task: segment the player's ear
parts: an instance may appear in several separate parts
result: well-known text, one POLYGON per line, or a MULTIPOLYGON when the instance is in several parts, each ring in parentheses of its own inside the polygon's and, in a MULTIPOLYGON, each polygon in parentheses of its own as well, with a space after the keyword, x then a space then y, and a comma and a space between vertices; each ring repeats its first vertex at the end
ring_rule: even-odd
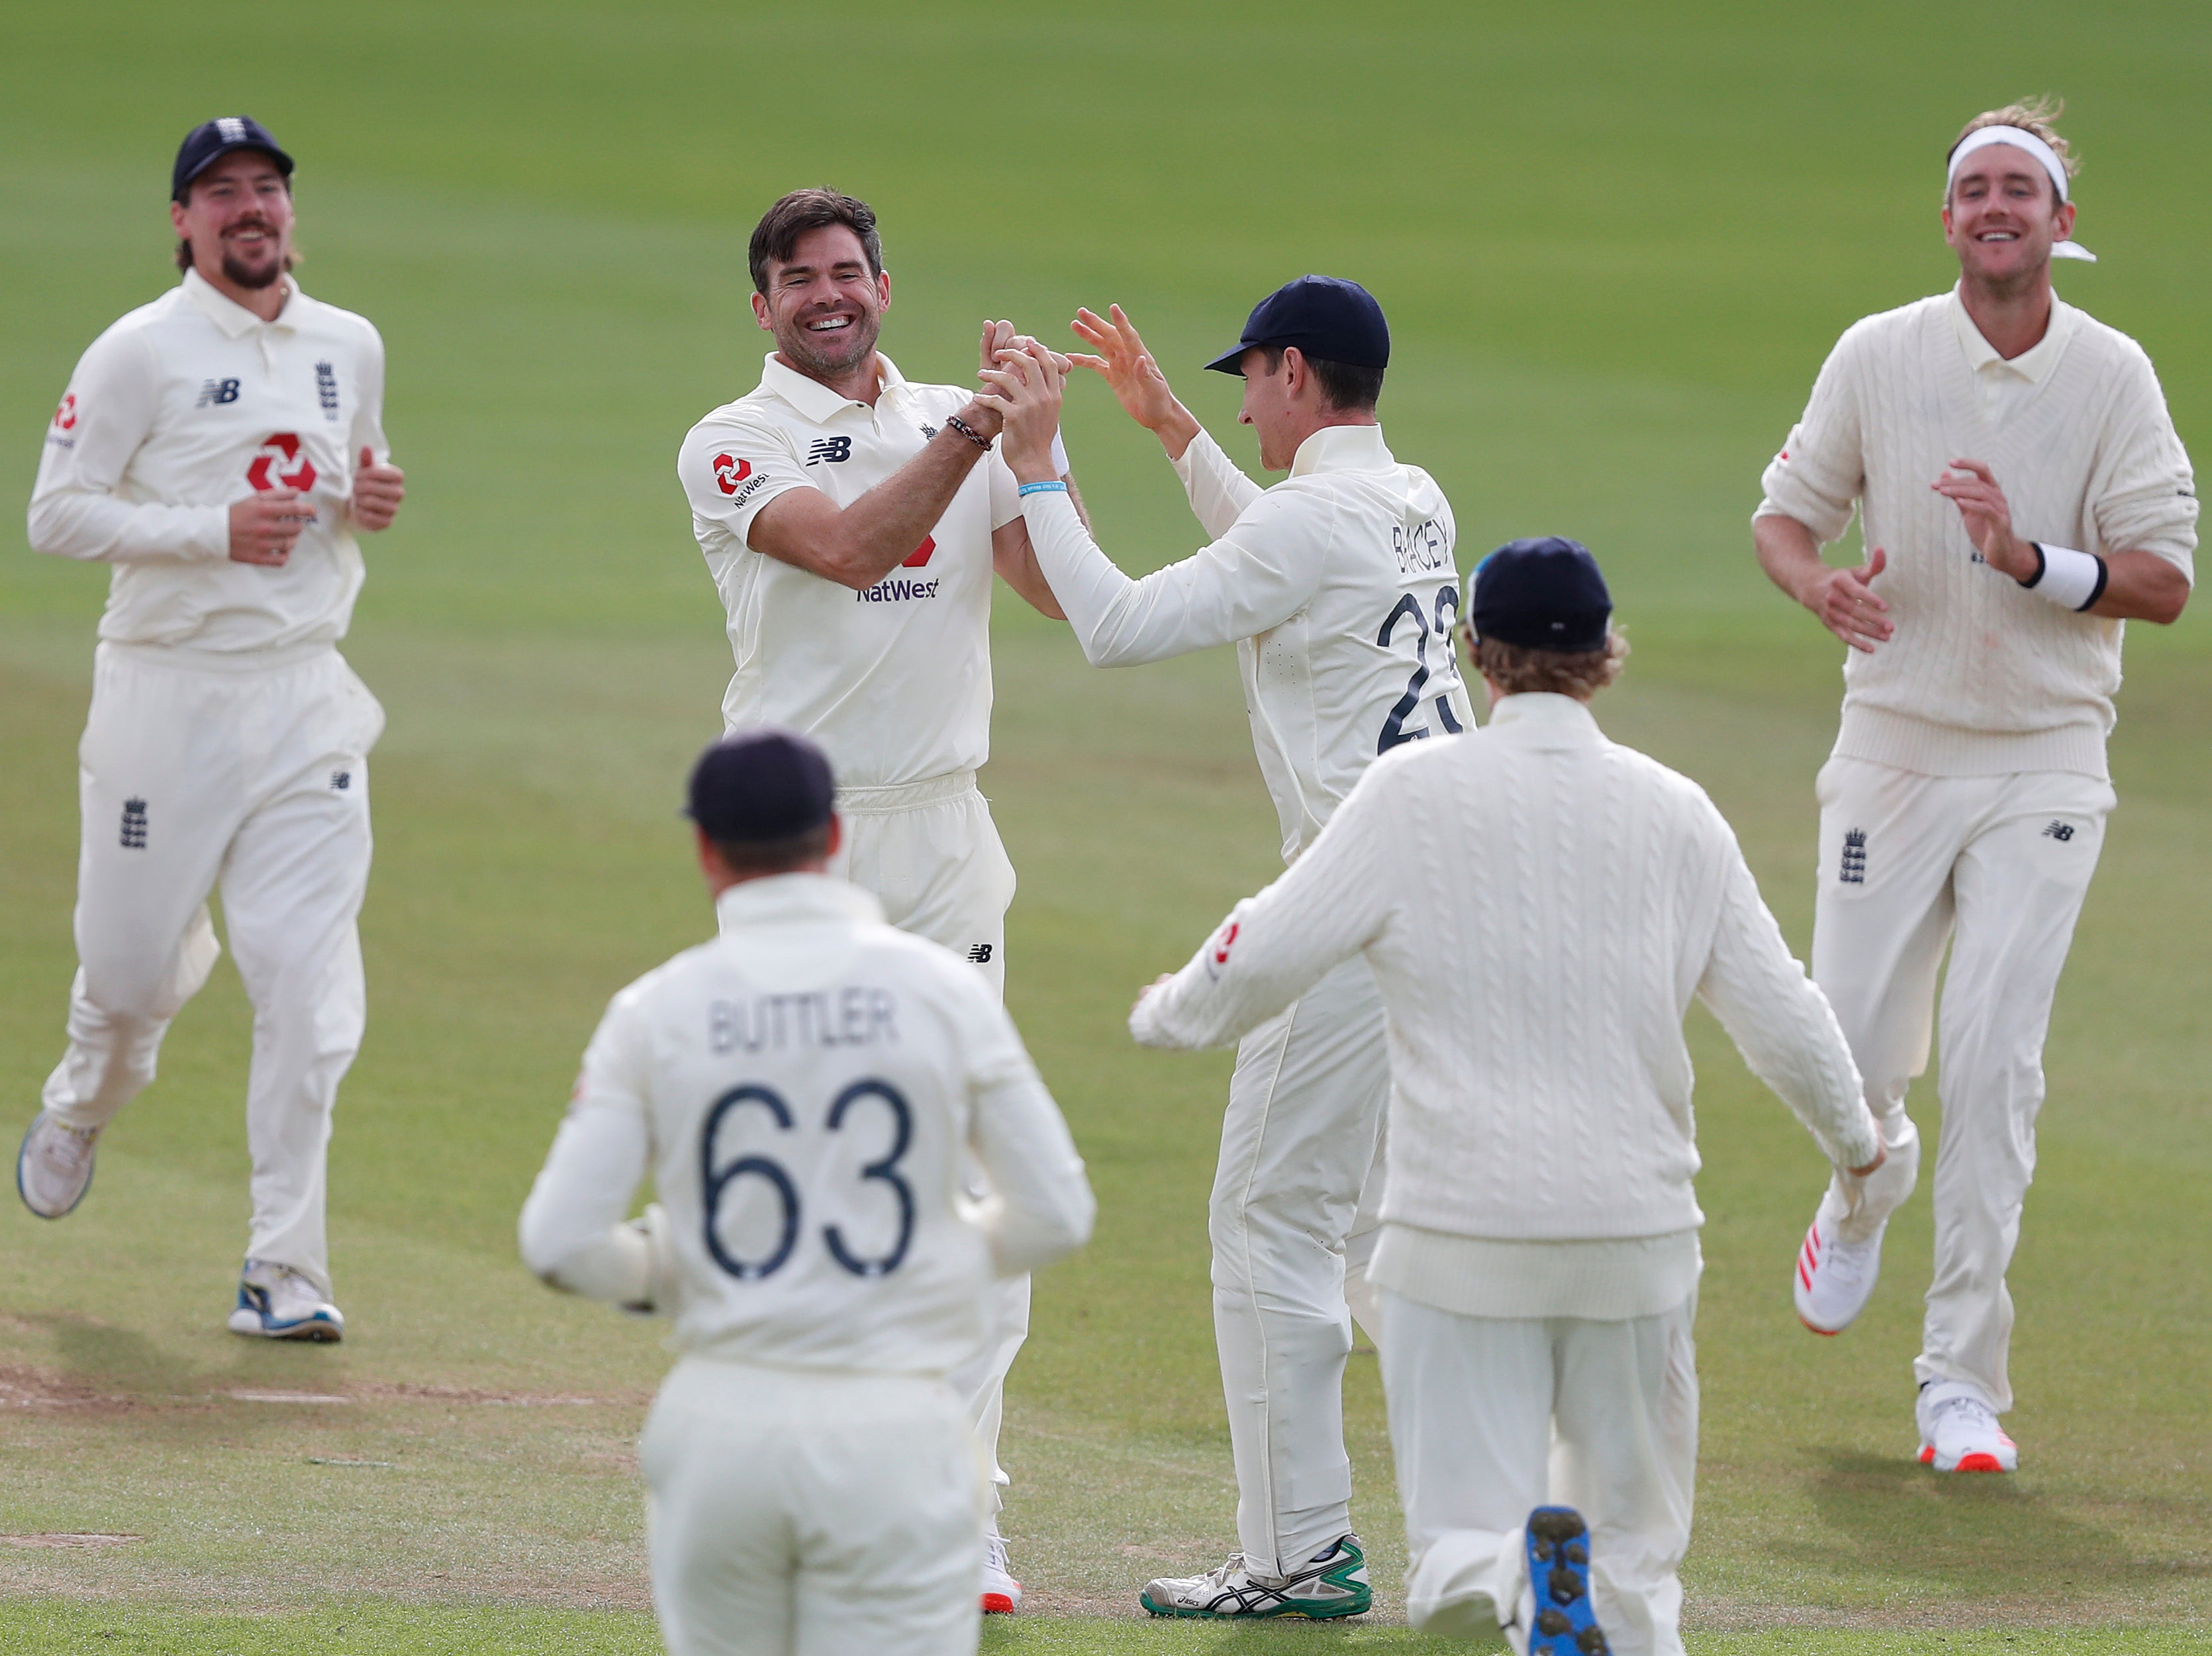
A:
POLYGON ((879 299, 879 310, 888 310, 891 301, 891 283, 889 271, 885 270, 878 272, 876 278, 879 299))
POLYGON ((751 295, 751 304, 757 325, 763 331, 774 332, 768 301, 765 295, 756 290, 751 295))
POLYGON ((834 858, 841 849, 843 837, 842 818, 833 813, 829 824, 829 830, 825 843, 825 853, 827 856, 834 858))

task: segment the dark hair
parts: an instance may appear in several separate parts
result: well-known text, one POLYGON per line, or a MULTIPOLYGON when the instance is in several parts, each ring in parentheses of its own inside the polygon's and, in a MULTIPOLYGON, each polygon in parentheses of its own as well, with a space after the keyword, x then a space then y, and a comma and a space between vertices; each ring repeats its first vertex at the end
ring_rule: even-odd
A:
MULTIPOLYGON (((1385 369, 1355 365, 1306 356, 1305 360, 1313 371, 1326 403, 1334 409, 1346 411, 1371 410, 1377 405, 1384 381, 1385 369)), ((1263 344, 1267 371, 1272 374, 1280 368, 1285 347, 1263 344)))
POLYGON ((831 824, 825 822, 802 833, 775 840, 758 841, 716 839, 712 842, 720 855, 732 873, 744 876, 756 876, 789 872, 823 860, 829 855, 831 824))
POLYGON ((881 242, 872 210, 862 201, 825 188, 808 188, 792 192, 777 201, 757 223, 749 243, 749 265, 756 291, 766 294, 769 264, 790 260, 800 236, 811 230, 841 225, 852 229, 860 240, 872 274, 880 276, 883 271, 881 242))

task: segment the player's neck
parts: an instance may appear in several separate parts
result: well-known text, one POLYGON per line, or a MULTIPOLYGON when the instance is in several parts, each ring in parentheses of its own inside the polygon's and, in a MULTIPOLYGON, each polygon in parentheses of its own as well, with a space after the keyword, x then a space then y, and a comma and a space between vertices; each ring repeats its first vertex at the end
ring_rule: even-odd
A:
POLYGON ((878 357, 873 350, 858 366, 840 374, 827 376, 812 372, 793 361, 787 354, 779 350, 776 358, 786 367, 823 385, 847 399, 872 406, 878 401, 883 382, 878 357))
POLYGON ((1995 283, 1963 273, 1959 289, 1961 302, 1981 336, 2002 358, 2009 361, 2032 349, 2044 338, 2052 315, 2054 297, 2047 264, 2009 283, 1995 283))
POLYGON ((261 287, 246 287, 230 279, 218 264, 213 271, 194 260, 195 272, 219 294, 264 322, 274 322, 281 314, 292 291, 288 277, 281 275, 274 281, 261 287))

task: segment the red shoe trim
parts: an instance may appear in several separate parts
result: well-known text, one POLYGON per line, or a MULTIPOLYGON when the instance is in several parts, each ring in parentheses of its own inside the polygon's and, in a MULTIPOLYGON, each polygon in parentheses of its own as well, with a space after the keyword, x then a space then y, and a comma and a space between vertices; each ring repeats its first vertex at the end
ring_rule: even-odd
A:
POLYGON ((988 1614, 1012 1614, 1015 1608, 1012 1599, 1009 1595, 995 1592, 985 1592, 981 1595, 981 1606, 983 1612, 988 1614))
POLYGON ((1835 1337, 1841 1330, 1821 1328, 1811 1323, 1800 1314, 1799 1321, 1809 1332, 1822 1337, 1835 1337))
POLYGON ((1801 1282, 1809 1291, 1811 1285, 1811 1275, 1805 1262, 1801 1258, 1797 1273, 1801 1282))
POLYGON ((1936 1453, 1933 1444, 1926 1444, 1922 1446, 1917 1457, 1918 1464, 1924 1466, 1933 1464, 1936 1453))
POLYGON ((1994 1454, 1978 1452, 1961 1457, 1955 1469, 1958 1472, 2001 1473, 2004 1470, 1999 1458, 1994 1454))

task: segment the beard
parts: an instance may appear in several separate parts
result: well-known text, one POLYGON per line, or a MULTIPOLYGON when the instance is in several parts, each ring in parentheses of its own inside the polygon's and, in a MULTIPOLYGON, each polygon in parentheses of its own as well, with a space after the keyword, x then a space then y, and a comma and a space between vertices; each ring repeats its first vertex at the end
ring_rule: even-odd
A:
POLYGON ((867 361, 876 348, 880 331, 879 318, 866 313, 856 318, 853 326, 844 332, 825 336, 811 332, 801 323, 777 332, 779 350, 799 371, 816 380, 826 381, 847 374, 867 361))
POLYGON ((282 275, 288 261, 272 226, 256 223, 250 227, 261 230, 270 237, 270 251, 260 264, 249 264, 234 250, 227 236, 222 243, 222 269, 226 279, 244 289, 257 289, 272 285, 282 275))

